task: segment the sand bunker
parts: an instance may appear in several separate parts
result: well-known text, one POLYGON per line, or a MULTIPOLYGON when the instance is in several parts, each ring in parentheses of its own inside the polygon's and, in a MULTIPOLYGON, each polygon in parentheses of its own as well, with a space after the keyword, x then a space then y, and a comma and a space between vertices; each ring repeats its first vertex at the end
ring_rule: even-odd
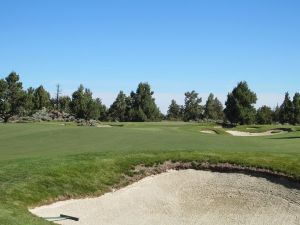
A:
POLYGON ((110 125, 100 124, 96 126, 99 128, 111 128, 113 126, 110 125))
POLYGON ((216 134, 216 132, 212 130, 202 130, 199 132, 203 133, 208 134, 216 134))
POLYGON ((226 130, 226 132, 234 136, 266 136, 280 134, 285 133, 284 131, 280 130, 272 130, 264 132, 258 133, 244 132, 240 131, 226 130))
POLYGON ((56 222, 60 224, 116 225, 181 225, 204 224, 218 225, 231 224, 251 224, 255 225, 270 224, 300 224, 300 191, 295 189, 289 189, 281 185, 272 183, 265 179, 242 174, 230 173, 223 173, 204 171, 190 170, 170 171, 158 175, 147 177, 131 185, 111 193, 95 198, 90 198, 75 200, 70 200, 59 202, 29 210, 34 214, 43 217, 57 216, 61 213, 79 217, 79 222, 65 220, 56 222))

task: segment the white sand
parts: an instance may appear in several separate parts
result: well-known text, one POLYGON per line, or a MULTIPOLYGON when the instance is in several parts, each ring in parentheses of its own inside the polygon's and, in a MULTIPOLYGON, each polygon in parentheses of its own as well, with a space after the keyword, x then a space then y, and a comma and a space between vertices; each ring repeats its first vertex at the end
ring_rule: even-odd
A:
POLYGON ((216 134, 216 132, 212 130, 202 130, 199 132, 203 133, 208 134, 216 134))
POLYGON ((234 136, 266 136, 280 134, 284 133, 284 131, 276 131, 272 130, 264 132, 258 133, 244 132, 240 131, 226 130, 226 132, 234 136))
POLYGON ((61 213, 76 216, 80 218, 79 222, 66 220, 57 222, 61 224, 108 225, 179 225, 212 224, 210 225, 243 224, 259 225, 268 224, 283 224, 287 225, 294 224, 300 225, 300 191, 272 183, 263 178, 252 177, 247 175, 231 173, 221 173, 205 171, 187 170, 173 171, 145 178, 133 184, 112 193, 108 193, 100 197, 75 200, 70 200, 59 202, 49 205, 36 208, 30 210, 32 213, 42 217, 56 216, 61 213))
POLYGON ((109 125, 100 124, 96 126, 99 128, 111 128, 113 126, 109 125))

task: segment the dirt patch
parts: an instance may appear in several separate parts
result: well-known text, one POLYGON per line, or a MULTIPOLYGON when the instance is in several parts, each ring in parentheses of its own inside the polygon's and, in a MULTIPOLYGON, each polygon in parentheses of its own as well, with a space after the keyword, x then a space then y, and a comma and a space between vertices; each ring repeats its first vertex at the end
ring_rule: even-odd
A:
MULTIPOLYGON (((79 222, 67 220, 55 221, 60 224, 84 224, 95 225, 101 224, 118 225, 120 224, 125 225, 156 224, 161 225, 170 224, 174 225, 185 224, 212 224, 216 225, 221 224, 282 224, 300 224, 300 193, 299 189, 291 189, 281 185, 273 183, 264 178, 253 177, 245 174, 212 172, 187 169, 178 171, 174 170, 169 171, 156 175, 149 176, 122 189, 104 195, 96 198, 90 198, 58 202, 51 205, 39 207, 31 210, 32 213, 42 217, 47 217, 56 216, 62 213, 79 217, 79 222)), ((177 165, 169 162, 157 168, 157 172, 177 165)), ((153 173, 153 169, 141 166, 136 168, 137 172, 146 169, 144 174, 149 173, 153 173)), ((182 168, 190 164, 181 164, 182 168)))
POLYGON ((281 130, 272 130, 264 132, 258 133, 246 132, 240 131, 226 130, 226 132, 234 136, 267 136, 279 134, 286 133, 285 131, 281 130))

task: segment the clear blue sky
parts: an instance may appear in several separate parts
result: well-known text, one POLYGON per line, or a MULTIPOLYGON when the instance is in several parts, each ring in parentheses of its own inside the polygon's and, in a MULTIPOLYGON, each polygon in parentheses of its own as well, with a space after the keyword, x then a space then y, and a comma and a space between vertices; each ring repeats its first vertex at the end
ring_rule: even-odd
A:
POLYGON ((154 89, 158 104, 164 113, 171 99, 175 98, 179 103, 183 103, 183 92, 194 89, 205 99, 209 92, 214 92, 223 102, 230 91, 239 80, 246 80, 259 97, 258 105, 267 104, 273 106, 281 102, 285 91, 293 93, 300 90, 300 1, 281 0, 217 1, 213 0, 197 1, 156 0, 90 1, 86 0, 78 1, 51 0, 21 1, 8 0, 0 2, 0 76, 3 77, 13 70, 20 74, 25 87, 43 85, 54 95, 55 84, 60 83, 65 94, 70 94, 82 83, 93 91, 94 95, 101 98, 108 105, 112 102, 119 90, 129 91, 134 90, 140 81, 148 81, 154 89))

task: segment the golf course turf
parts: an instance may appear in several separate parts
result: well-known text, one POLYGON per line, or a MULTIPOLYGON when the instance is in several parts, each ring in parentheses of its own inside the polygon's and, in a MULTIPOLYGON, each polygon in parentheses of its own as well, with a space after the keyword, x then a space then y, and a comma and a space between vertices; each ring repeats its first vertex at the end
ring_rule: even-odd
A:
POLYGON ((110 123, 111 127, 79 127, 74 124, 48 123, 6 124, 0 124, 0 225, 13 224, 52 224, 29 213, 28 207, 49 203, 59 199, 77 198, 84 196, 97 196, 103 194, 122 181, 124 175, 133 175, 132 169, 136 166, 142 164, 150 166, 168 161, 223 163, 224 162, 261 168, 281 172, 300 181, 300 127, 290 126, 264 126, 252 127, 242 126, 235 128, 240 131, 257 132, 284 128, 291 132, 269 136, 253 137, 235 137, 228 134, 216 125, 178 122, 159 122, 155 123, 110 123), (209 129, 214 130, 217 134, 206 134, 199 131, 209 129))

